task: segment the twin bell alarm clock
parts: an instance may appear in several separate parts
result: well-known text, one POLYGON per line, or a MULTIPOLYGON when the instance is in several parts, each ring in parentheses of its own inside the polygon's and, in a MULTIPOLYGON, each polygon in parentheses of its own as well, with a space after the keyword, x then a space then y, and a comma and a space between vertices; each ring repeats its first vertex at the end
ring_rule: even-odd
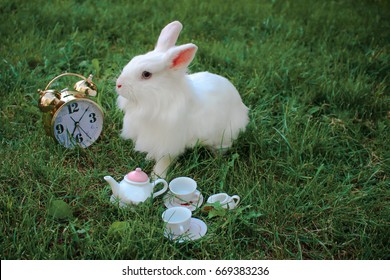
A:
POLYGON ((89 98, 97 95, 97 87, 92 81, 92 74, 87 78, 81 75, 73 73, 64 73, 51 80, 44 90, 38 90, 40 97, 38 103, 38 107, 43 113, 43 123, 46 133, 53 138, 60 144, 66 148, 72 148, 76 146, 86 148, 95 142, 99 137, 103 128, 103 112, 100 106, 89 98), (60 91, 50 88, 54 81, 65 76, 75 76, 83 79, 74 85, 74 90, 70 90, 66 88, 60 91))

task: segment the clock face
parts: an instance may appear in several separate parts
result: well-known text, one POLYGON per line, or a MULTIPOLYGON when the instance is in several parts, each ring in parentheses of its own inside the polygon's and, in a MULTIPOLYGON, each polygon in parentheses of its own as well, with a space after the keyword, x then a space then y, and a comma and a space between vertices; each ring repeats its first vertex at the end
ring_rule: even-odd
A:
POLYGON ((84 148, 88 147, 97 140, 102 131, 103 125, 103 113, 98 105, 94 102, 88 99, 78 98, 65 103, 62 107, 57 110, 52 119, 52 129, 55 139, 66 148, 71 148, 77 145, 84 148))

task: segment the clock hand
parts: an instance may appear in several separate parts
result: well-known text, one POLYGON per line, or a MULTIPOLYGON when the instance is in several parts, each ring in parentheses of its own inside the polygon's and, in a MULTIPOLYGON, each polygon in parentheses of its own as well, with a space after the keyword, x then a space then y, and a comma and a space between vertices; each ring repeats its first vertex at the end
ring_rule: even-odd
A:
POLYGON ((84 133, 91 139, 91 138, 80 126, 80 122, 89 109, 89 107, 87 107, 82 115, 78 121, 74 120, 74 118, 70 116, 70 117, 74 123, 75 125, 75 127, 72 133, 73 138, 74 136, 74 134, 77 128, 77 127, 81 128, 81 131, 82 129, 84 133))
POLYGON ((79 125, 80 124, 76 121, 70 116, 70 117, 74 123, 75 125, 73 131, 71 135, 72 135, 73 138, 74 136, 74 132, 75 134, 76 129, 79 125))
POLYGON ((82 118, 83 118, 87 111, 88 111, 89 107, 87 107, 84 112, 80 118, 78 122, 80 122, 82 118))
MULTIPOLYGON (((77 127, 90 139, 92 139, 85 130, 81 127, 79 123, 80 123, 81 120, 89 109, 89 105, 85 110, 84 112, 77 123, 76 122, 76 127, 77 127)), ((72 119, 74 122, 73 118, 72 119)))
POLYGON ((83 128, 79 125, 78 124, 78 128, 90 139, 92 139, 83 128))

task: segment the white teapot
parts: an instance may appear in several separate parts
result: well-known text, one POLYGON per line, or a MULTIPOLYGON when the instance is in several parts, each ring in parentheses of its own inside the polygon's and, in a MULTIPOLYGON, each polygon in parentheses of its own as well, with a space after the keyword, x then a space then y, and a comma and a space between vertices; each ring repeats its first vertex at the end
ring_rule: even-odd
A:
POLYGON ((154 181, 150 182, 148 175, 139 168, 135 168, 137 169, 133 171, 124 176, 124 179, 119 183, 110 176, 105 176, 104 178, 110 185, 112 189, 113 194, 110 200, 114 203, 119 200, 120 207, 123 207, 130 204, 134 204, 136 205, 146 200, 150 197, 154 198, 162 194, 166 191, 168 187, 168 183, 163 179, 158 179, 154 181), (163 183, 163 187, 161 190, 154 193, 153 192, 154 187, 159 183, 163 183))

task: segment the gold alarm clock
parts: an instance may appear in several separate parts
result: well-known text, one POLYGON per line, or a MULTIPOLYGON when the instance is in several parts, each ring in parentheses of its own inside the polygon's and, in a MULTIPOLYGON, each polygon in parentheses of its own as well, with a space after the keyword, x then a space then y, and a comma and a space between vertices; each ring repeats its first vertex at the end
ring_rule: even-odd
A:
POLYGON ((46 133, 55 139, 58 143, 67 148, 71 148, 78 146, 85 148, 94 143, 99 137, 103 128, 103 112, 100 106, 88 97, 97 95, 97 87, 92 81, 92 74, 87 78, 81 75, 73 73, 63 73, 50 81, 44 90, 38 90, 40 96, 38 106, 43 113, 43 122, 46 133), (74 85, 74 90, 70 90, 66 88, 60 91, 50 88, 53 82, 64 76, 75 76, 83 79, 74 85))

